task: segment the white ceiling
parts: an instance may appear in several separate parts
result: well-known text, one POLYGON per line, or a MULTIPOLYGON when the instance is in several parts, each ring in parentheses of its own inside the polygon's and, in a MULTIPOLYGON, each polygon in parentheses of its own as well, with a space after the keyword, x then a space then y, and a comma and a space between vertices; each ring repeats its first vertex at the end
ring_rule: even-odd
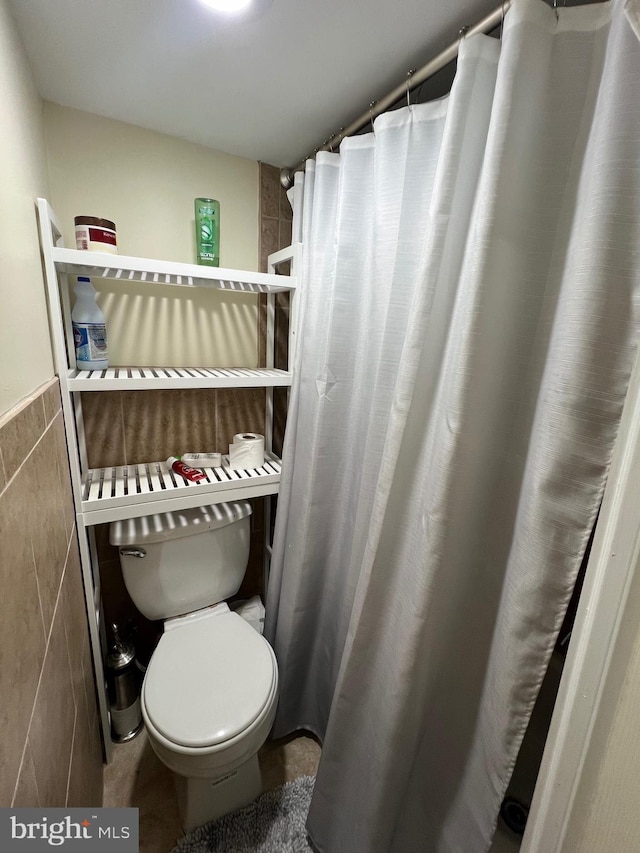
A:
POLYGON ((245 157, 290 167, 404 79, 406 72, 429 60, 455 39, 461 26, 474 24, 499 4, 497 0, 259 0, 259 11, 244 17, 224 18, 193 0, 10 0, 41 96, 47 100, 145 127, 245 157))

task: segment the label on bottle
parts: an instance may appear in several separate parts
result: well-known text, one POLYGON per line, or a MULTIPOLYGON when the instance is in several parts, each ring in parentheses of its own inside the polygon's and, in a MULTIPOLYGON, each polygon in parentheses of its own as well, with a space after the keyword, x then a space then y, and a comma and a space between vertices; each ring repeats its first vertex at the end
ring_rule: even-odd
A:
POLYGON ((197 469, 187 465, 180 460, 174 457, 169 457, 166 463, 168 467, 188 480, 197 483, 207 478, 206 477, 205 473, 197 469))
POLYGON ((215 223, 213 217, 205 216, 201 216, 198 222, 198 233, 199 237, 198 244, 198 256, 199 262, 213 263, 217 256, 215 241, 215 223))
POLYGON ((99 361, 108 359, 108 352, 106 334, 106 327, 104 323, 80 323, 72 322, 77 361, 99 361))
POLYGON ((217 266, 219 262, 219 215, 217 203, 213 205, 204 200, 196 200, 196 232, 197 254, 197 263, 206 265, 217 266))

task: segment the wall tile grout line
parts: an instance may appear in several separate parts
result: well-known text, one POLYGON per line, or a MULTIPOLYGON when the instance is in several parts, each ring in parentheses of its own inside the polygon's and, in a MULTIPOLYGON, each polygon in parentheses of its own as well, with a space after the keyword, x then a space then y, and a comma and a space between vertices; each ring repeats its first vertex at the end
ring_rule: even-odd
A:
MULTIPOLYGON (((69 628, 63 612, 63 624, 65 639, 65 646, 67 653, 67 658, 73 682, 73 662, 71 649, 69 641, 69 628)), ((77 708, 78 701, 76 697, 76 692, 74 688, 73 692, 74 706, 77 708)), ((65 563, 65 565, 65 579, 67 568, 65 563)))
POLYGON ((48 640, 48 634, 44 615, 44 611, 42 603, 42 595, 41 593, 36 561, 32 538, 30 537, 30 547, 34 572, 39 603, 39 607, 41 616, 43 632, 43 637, 45 644, 45 655, 46 653, 46 647, 48 640))
POLYGON ((78 710, 77 705, 74 705, 75 710, 73 731, 71 741, 71 747, 69 759, 69 764, 67 776, 67 784, 65 796, 65 807, 68 808, 69 792, 71 781, 71 772, 73 764, 73 758, 78 721, 78 710))
POLYGON ((44 391, 40 396, 40 402, 42 409, 43 417, 43 421, 45 425, 45 430, 49 423, 47 416, 47 412, 44 400, 44 391))
MULTIPOLYGON (((19 766, 11 802, 11 807, 13 807, 17 793, 20 778, 21 778, 26 752, 29 741, 27 731, 27 735, 25 738, 25 742, 23 748, 21 759, 19 766)), ((36 693, 37 696, 37 690, 36 693)))
POLYGON ((73 534, 75 530, 75 519, 74 521, 73 528, 68 539, 63 571, 62 570, 56 597, 56 601, 47 638, 47 648, 49 643, 58 608, 58 604, 60 600, 68 565, 71 546, 73 539, 73 534))
MULTIPOLYGON (((2 449, 0 445, 0 468, 2 475, 3 482, 4 482, 6 488, 7 482, 6 469, 2 452, 2 449)), ((0 495, 4 492, 4 487, 0 495)))
MULTIPOLYGON (((74 704, 77 714, 78 710, 78 700, 75 689, 73 687, 73 677, 74 669, 72 653, 72 649, 69 640, 70 627, 69 626, 63 612, 63 625, 65 637, 65 646, 67 651, 67 655, 72 681, 72 685, 74 704)), ((85 676, 84 668, 82 671, 83 681, 82 691, 86 712, 88 716, 89 711, 86 698, 86 692, 84 684, 85 676)), ((84 586, 82 583, 82 597, 83 603, 86 609, 86 597, 84 593, 84 586)), ((74 520, 71 538, 73 539, 73 535, 77 528, 74 520)), ((66 580, 67 570, 67 565, 65 562, 65 567, 64 574, 66 580)), ((71 552, 70 546, 69 548, 67 560, 71 552)), ((90 675, 93 679, 93 670, 90 675)), ((80 581, 83 580, 81 575, 80 581)))

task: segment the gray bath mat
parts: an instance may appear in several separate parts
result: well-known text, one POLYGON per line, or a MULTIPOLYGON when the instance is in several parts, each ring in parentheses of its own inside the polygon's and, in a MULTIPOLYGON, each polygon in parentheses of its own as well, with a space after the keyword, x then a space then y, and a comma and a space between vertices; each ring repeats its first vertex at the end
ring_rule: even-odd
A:
POLYGON ((308 853, 312 850, 307 841, 305 826, 315 779, 310 776, 302 776, 272 791, 265 792, 255 801, 241 810, 225 815, 216 821, 194 830, 181 839, 171 853, 308 853))

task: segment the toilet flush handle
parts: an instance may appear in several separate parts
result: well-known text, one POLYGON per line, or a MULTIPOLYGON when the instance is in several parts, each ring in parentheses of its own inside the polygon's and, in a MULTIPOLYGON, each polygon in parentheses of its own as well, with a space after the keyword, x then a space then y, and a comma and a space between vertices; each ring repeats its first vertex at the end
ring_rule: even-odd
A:
POLYGON ((146 551, 142 548, 130 549, 132 548, 124 548, 120 550, 120 556, 127 556, 139 558, 144 558, 146 555, 146 551))

